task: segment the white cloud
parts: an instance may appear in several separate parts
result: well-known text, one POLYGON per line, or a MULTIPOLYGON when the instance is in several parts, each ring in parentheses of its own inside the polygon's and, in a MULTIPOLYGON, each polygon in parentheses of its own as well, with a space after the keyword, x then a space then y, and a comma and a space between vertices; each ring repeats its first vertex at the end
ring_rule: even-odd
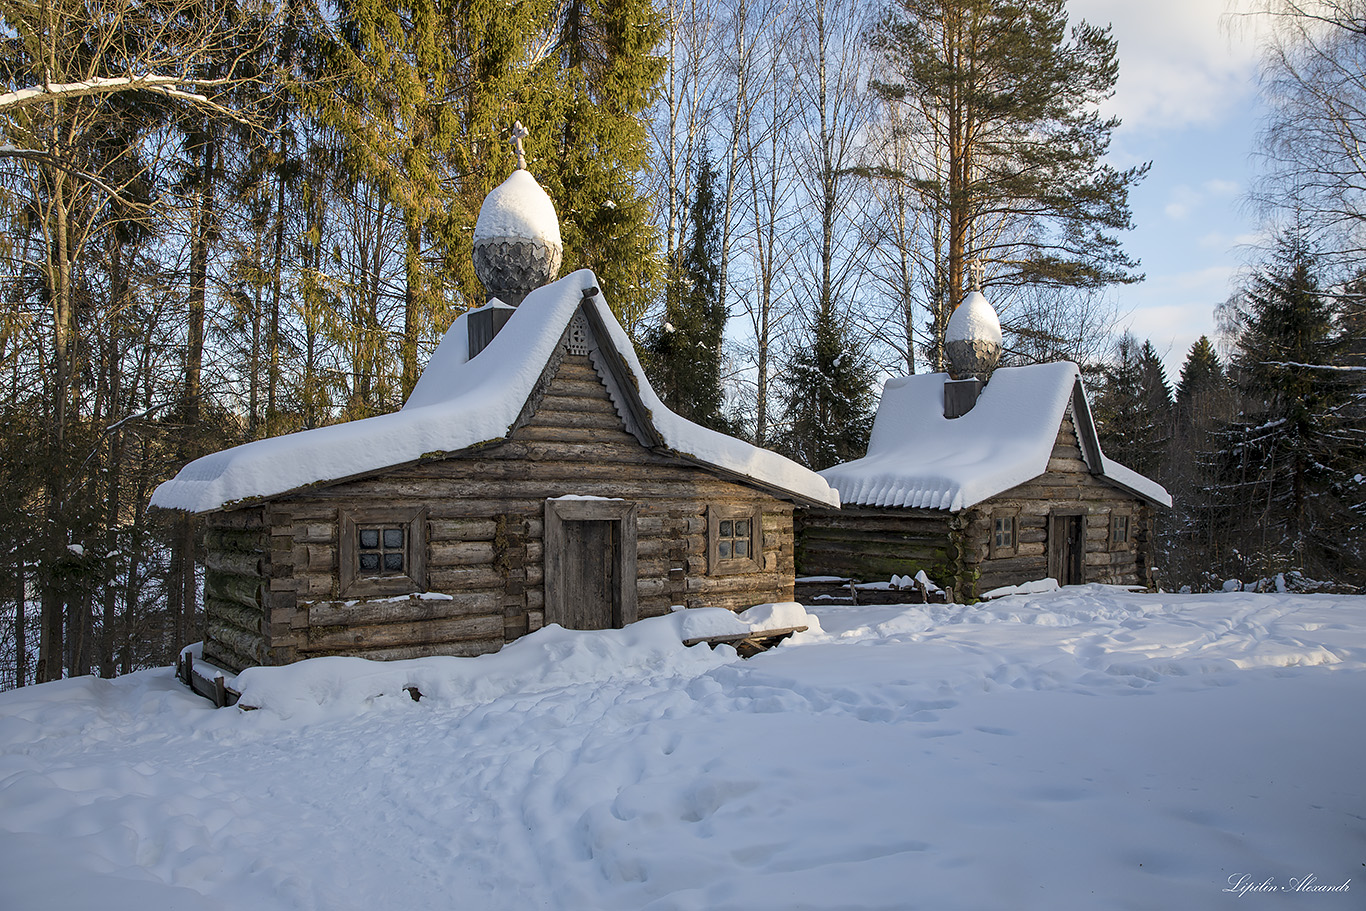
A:
POLYGON ((1211 179, 1206 181, 1202 185, 1202 189, 1211 195, 1227 197, 1235 196, 1240 193, 1242 188, 1239 183, 1232 181, 1220 179, 1211 179))
POLYGON ((1228 298, 1237 269, 1231 265, 1216 265, 1194 270, 1152 277, 1140 285, 1127 287, 1117 293, 1121 309, 1128 311, 1127 328, 1139 340, 1151 340, 1157 350, 1162 353, 1169 378, 1176 378, 1192 344, 1203 334, 1215 338, 1214 309, 1228 298))
POLYGON ((1111 24, 1119 46, 1120 80, 1117 93, 1106 108, 1121 117, 1128 130, 1166 130, 1216 122, 1246 107, 1254 92, 1257 53, 1256 38, 1245 29, 1230 29, 1225 26, 1226 0, 1075 0, 1068 7, 1073 21, 1083 18, 1095 24, 1111 24))

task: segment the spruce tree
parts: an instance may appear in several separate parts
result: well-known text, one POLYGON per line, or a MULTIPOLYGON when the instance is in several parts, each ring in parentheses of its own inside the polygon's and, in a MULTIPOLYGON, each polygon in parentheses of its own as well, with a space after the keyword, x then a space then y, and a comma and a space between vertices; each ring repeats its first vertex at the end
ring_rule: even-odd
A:
POLYGON ((1183 365, 1176 392, 1176 408, 1179 422, 1193 422, 1204 400, 1212 393, 1226 387, 1225 371, 1217 353, 1207 336, 1202 335, 1192 346, 1183 365))
POLYGON ((715 169, 704 146, 695 164, 694 195, 689 208, 689 231, 684 246, 680 273, 671 280, 662 322, 647 333, 644 346, 652 382, 665 404, 678 414, 709 427, 732 434, 736 428, 724 417, 721 377, 723 335, 727 314, 720 300, 720 231, 715 169))
POLYGON ((1173 498, 1173 511, 1158 524, 1158 549, 1164 577, 1174 585, 1204 585, 1212 564, 1217 564, 1230 548, 1226 536, 1221 534, 1223 510, 1217 495, 1216 468, 1218 460, 1216 431, 1230 416, 1232 394, 1226 371, 1209 339, 1203 336, 1193 344, 1182 367, 1175 400, 1167 460, 1167 471, 1161 479, 1173 498))
POLYGON ((558 32, 556 69, 546 74, 550 84, 541 87, 541 96, 550 101, 539 116, 546 125, 557 124, 548 147, 529 143, 531 152, 546 148, 544 166, 536 175, 556 203, 565 250, 563 271, 591 267, 608 290, 612 307, 629 331, 634 330, 655 290, 659 275, 658 239, 640 177, 649 164, 649 147, 644 118, 655 97, 665 62, 653 52, 664 33, 664 18, 649 0, 567 0, 558 32))
POLYGON ((864 357, 851 346, 846 330, 830 311, 818 312, 810 343, 791 358, 786 391, 786 426, 779 435, 779 449, 792 458, 817 471, 865 455, 873 419, 873 393, 871 372, 864 357))
POLYGON ((1220 433, 1219 498, 1227 521, 1224 530, 1230 540, 1240 541, 1246 569, 1259 574, 1293 568, 1329 577, 1360 579, 1363 573, 1360 537, 1364 525, 1360 475, 1366 448, 1366 427, 1354 407, 1362 392, 1357 372, 1340 369, 1347 341, 1334 324, 1335 302, 1322 285, 1320 261, 1305 237, 1293 232, 1281 235, 1270 261, 1252 276, 1243 294, 1244 327, 1234 358, 1234 376, 1243 412, 1220 433))
POLYGON ((1101 389, 1095 405, 1095 414, 1102 446, 1107 456, 1149 477, 1160 478, 1168 436, 1171 411, 1171 392, 1165 376, 1165 368, 1150 341, 1145 341, 1141 347, 1131 334, 1125 334, 1118 343, 1115 360, 1105 369, 1101 389))

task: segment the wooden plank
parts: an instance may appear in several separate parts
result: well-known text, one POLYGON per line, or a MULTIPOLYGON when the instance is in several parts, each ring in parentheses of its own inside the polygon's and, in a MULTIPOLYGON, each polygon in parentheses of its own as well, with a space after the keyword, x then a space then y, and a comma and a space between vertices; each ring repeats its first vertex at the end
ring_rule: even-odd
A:
POLYGON ((453 541, 491 541, 496 533, 496 521, 488 518, 472 518, 436 516, 433 509, 433 515, 428 522, 428 541, 434 543, 453 541))
POLYGON ((503 631, 503 618, 501 613, 411 623, 352 626, 311 627, 308 632, 307 645, 300 650, 393 648, 473 639, 496 639, 501 642, 503 631))
POLYGON ((206 517, 206 529, 238 530, 263 528, 265 524, 265 511, 263 507, 257 506, 247 508, 213 513, 206 517))
POLYGON ((241 576, 215 571, 207 571, 205 575, 204 590, 206 599, 212 598, 226 602, 259 609, 263 601, 262 595, 264 590, 263 581, 260 577, 241 576))
POLYGON ((205 568, 212 571, 241 576, 258 576, 263 575, 264 553, 260 551, 251 552, 235 550, 208 549, 205 558, 205 568))
POLYGON ((398 475, 371 479, 353 486, 331 488, 318 495, 345 500, 373 499, 407 506, 430 505, 435 515, 461 515, 466 504, 455 505, 455 501, 468 500, 486 504, 487 510, 482 516, 522 512, 510 504, 532 503, 566 495, 589 495, 632 500, 672 500, 667 508, 719 500, 730 502, 766 504, 773 501, 769 495, 728 481, 702 476, 684 483, 657 479, 647 469, 630 476, 612 472, 580 472, 575 470, 562 477, 464 477, 436 480, 405 478, 398 475))
POLYGON ((246 606, 210 597, 205 600, 205 613, 212 616, 219 623, 236 627, 247 633, 262 635, 265 621, 265 612, 259 607, 246 606))
POLYGON ((233 552, 251 555, 260 554, 266 551, 266 536, 258 530, 210 529, 205 532, 205 546, 210 550, 233 552))
POLYGON ((818 520, 809 516, 799 523, 798 535, 822 535, 840 532, 863 533, 873 535, 903 535, 915 537, 926 537, 945 536, 948 531, 947 515, 943 518, 923 518, 876 515, 872 516, 833 517, 828 520, 818 520))
POLYGON ((498 610, 501 592, 490 591, 464 591, 453 594, 447 599, 408 598, 399 600, 372 600, 352 604, 348 602, 314 602, 308 606, 310 626, 378 625, 388 623, 410 623, 488 613, 498 610))
POLYGON ((221 651, 216 651, 214 662, 219 663, 223 656, 223 652, 243 656, 249 660, 250 665, 261 664, 265 646, 264 639, 259 633, 254 634, 229 624, 217 622, 210 616, 205 622, 206 639, 214 643, 226 647, 221 651))
POLYGON ((457 567, 433 566, 428 569, 428 587, 430 591, 453 592, 471 590, 500 590, 504 583, 503 576, 490 566, 477 565, 457 567))
POLYGON ((683 641, 685 648, 704 642, 713 647, 720 644, 729 644, 743 640, 750 639, 760 640, 785 638, 795 633, 807 631, 808 626, 798 626, 765 630, 751 630, 747 632, 690 638, 683 641))
POLYGON ((530 423, 519 428, 509 437, 513 440, 550 442, 561 441, 572 443, 591 444, 605 437, 608 441, 620 443, 632 442, 639 446, 638 441, 623 429, 619 430, 607 430, 588 428, 575 428, 541 425, 530 423))
POLYGON ((621 420, 609 396, 583 396, 563 394, 552 387, 542 398, 537 409, 538 414, 543 411, 553 413, 583 412, 610 415, 620 424, 621 420))
MULTIPOLYGON (((712 577, 693 575, 687 578, 685 584, 685 591, 691 594, 770 592, 785 584, 782 575, 757 572, 749 574, 712 577)), ((777 599, 766 597, 765 601, 777 599)))
POLYGON ((442 566, 460 566, 482 564, 492 564, 495 558, 495 547, 492 541, 465 541, 452 543, 431 543, 428 548, 430 556, 429 567, 442 566))
POLYGON ((1042 577, 1047 574, 1047 557, 1043 554, 1038 555, 1010 557, 985 560, 978 564, 979 569, 983 576, 989 573, 1007 573, 1013 575, 1022 575, 1030 577, 1020 581, 1029 581, 1042 577), (1037 571, 1037 575, 1028 575, 1037 571))
POLYGON ((300 657, 320 657, 328 655, 341 654, 379 661, 445 656, 458 657, 472 657, 498 651, 504 643, 503 637, 476 639, 373 648, 354 648, 331 650, 310 647, 300 649, 300 657))
POLYGON ((598 410, 554 410, 547 408, 543 402, 533 418, 522 429, 534 427, 551 427, 572 430, 592 430, 611 431, 620 429, 624 431, 623 421, 614 410, 609 413, 603 413, 598 410))

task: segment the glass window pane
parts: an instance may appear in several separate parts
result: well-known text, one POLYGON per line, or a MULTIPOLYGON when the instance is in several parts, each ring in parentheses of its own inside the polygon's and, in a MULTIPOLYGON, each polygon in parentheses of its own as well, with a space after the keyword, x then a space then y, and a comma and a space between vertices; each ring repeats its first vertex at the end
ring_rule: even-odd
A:
POLYGON ((384 547, 387 549, 397 549, 403 547, 403 529, 399 528, 392 528, 388 529, 384 529, 384 547))
POLYGON ((360 529, 359 534, 360 545, 362 548, 373 549, 379 547, 379 529, 360 529))
POLYGON ((376 553, 363 553, 359 555, 359 563, 361 571, 373 572, 378 571, 380 564, 380 555, 376 553))
POLYGON ((732 537, 734 533, 733 530, 733 522, 730 520, 724 520, 720 522, 719 531, 719 535, 723 537, 732 537))
POLYGON ((735 533, 737 537, 748 537, 750 533, 750 520, 736 520, 735 525, 735 533))
POLYGON ((722 540, 718 542, 718 553, 720 558, 729 558, 731 555, 731 541, 727 540, 722 540))
POLYGON ((384 567, 385 571, 394 572, 401 572, 403 569, 403 555, 400 553, 386 553, 384 556, 384 567))
POLYGON ((734 553, 736 557, 747 557, 749 544, 748 539, 737 539, 734 543, 734 553))

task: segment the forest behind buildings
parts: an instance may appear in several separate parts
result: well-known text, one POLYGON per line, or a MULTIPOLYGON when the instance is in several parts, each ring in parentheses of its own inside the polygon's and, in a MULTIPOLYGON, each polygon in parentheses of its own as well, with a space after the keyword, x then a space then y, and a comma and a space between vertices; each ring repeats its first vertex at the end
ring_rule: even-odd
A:
POLYGON ((471 234, 483 197, 513 170, 512 123, 525 123, 527 165, 558 208, 568 270, 593 268, 663 400, 682 415, 821 468, 862 455, 885 378, 942 369, 944 328, 955 304, 978 283, 1002 316, 1006 365, 1072 359, 1083 367, 1107 455, 1167 485, 1176 505, 1158 519, 1161 586, 1202 588, 1290 573, 1326 583, 1361 586, 1366 360, 1361 188, 1366 168, 1352 138, 1366 123, 1366 1, 1346 0, 1248 7, 1268 23, 1262 86, 1272 116, 1260 139, 1261 180, 1252 199, 1268 227, 1233 295, 1217 306, 1218 336, 1199 340, 1170 378, 1152 344, 1121 332, 1111 289, 1143 278, 1124 246, 1130 195, 1147 168, 1115 169, 1105 157, 1117 121, 1101 114, 1124 58, 1106 25, 1072 18, 1059 0, 339 0, 2 0, 0 132, 0 687, 166 664, 199 634, 195 520, 147 508, 152 489, 191 459, 242 442, 397 410, 454 317, 485 300, 471 265, 471 234))

